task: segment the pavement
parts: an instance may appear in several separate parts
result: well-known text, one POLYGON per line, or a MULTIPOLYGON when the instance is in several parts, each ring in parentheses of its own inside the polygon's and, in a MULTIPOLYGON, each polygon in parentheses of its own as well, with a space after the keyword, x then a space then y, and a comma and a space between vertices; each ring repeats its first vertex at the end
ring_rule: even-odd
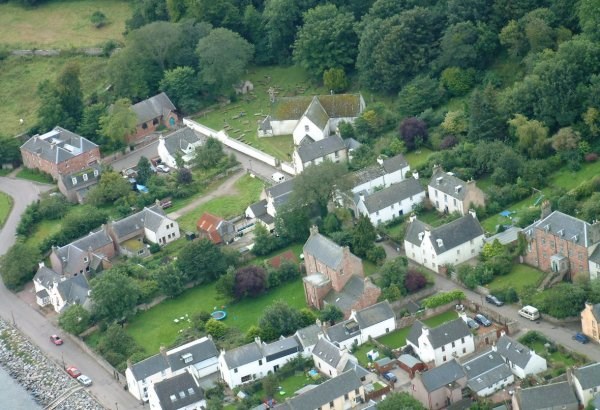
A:
MULTIPOLYGON (((106 409, 133 409, 142 408, 141 404, 123 388, 125 380, 116 381, 112 374, 99 364, 94 357, 88 354, 75 343, 71 341, 71 337, 60 330, 52 320, 48 320, 34 302, 29 303, 21 299, 0 283, 0 316, 5 320, 13 324, 35 344, 39 347, 44 354, 60 366, 67 365, 74 365, 91 378, 94 383, 88 390, 106 409), (66 342, 61 346, 55 346, 48 340, 51 334, 60 334, 66 342)), ((0 255, 4 255, 15 242, 15 234, 21 215, 29 204, 37 200, 41 193, 54 187, 53 186, 10 177, 0 177, 0 190, 10 195, 14 202, 12 211, 0 233, 0 255)))

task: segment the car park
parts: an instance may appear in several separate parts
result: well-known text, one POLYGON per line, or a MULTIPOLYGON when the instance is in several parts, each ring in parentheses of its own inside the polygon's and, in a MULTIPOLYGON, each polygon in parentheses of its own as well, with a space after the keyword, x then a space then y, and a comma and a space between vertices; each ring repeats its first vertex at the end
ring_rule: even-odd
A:
POLYGON ((76 367, 72 366, 68 366, 66 369, 66 371, 71 377, 76 378, 77 378, 82 375, 81 373, 76 367))
POLYGON ((55 345, 61 345, 63 344, 63 340, 57 335, 51 335, 50 337, 50 341, 55 345))
POLYGON ((390 382, 395 383, 397 380, 397 378, 395 374, 391 372, 387 372, 382 375, 384 379, 390 382))
POLYGON ((580 332, 577 332, 576 334, 572 336, 572 339, 577 341, 583 344, 587 344, 589 342, 589 338, 584 334, 580 332))
POLYGON ((467 317, 465 321, 469 328, 475 330, 479 328, 479 324, 474 320, 471 318, 467 317))
POLYGON ((475 321, 476 321, 480 324, 486 327, 488 327, 492 325, 492 322, 483 315, 481 314, 477 314, 475 317, 475 321))
POLYGON ((82 374, 81 375, 77 377, 77 381, 81 383, 81 384, 85 386, 89 386, 92 384, 92 380, 87 376, 82 374))
POLYGON ((501 306, 505 303, 504 302, 500 300, 495 296, 491 294, 485 296, 485 298, 488 303, 491 303, 497 306, 501 306))

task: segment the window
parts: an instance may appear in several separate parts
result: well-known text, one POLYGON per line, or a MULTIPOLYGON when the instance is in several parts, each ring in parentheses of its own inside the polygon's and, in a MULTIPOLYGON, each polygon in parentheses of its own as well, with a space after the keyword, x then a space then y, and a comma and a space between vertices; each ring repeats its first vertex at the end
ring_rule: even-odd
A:
POLYGON ((148 127, 146 123, 143 123, 142 125, 142 129, 147 129, 147 127, 148 127))
POLYGON ((99 173, 98 170, 95 169, 94 172, 94 177, 97 177, 99 173))
POLYGON ((152 122, 154 124, 152 125, 157 125, 159 122, 158 118, 154 118, 152 122))
POLYGON ((460 249, 457 250, 457 255, 460 255, 460 249))
POLYGON ((305 132, 309 132, 309 125, 305 125, 305 132))
POLYGON ((234 368, 234 373, 238 373, 238 369, 236 368, 234 368))
POLYGON ((334 406, 334 402, 332 401, 330 401, 329 405, 332 409, 334 406))
POLYGON ((546 243, 545 238, 542 238, 542 244, 545 244, 546 243))
POLYGON ((89 261, 88 257, 84 257, 83 259, 84 263, 87 263, 89 261))
POLYGON ((88 176, 87 174, 83 174, 82 177, 83 177, 83 181, 87 181, 88 180, 88 176))
POLYGON ((359 389, 355 389, 355 395, 359 395, 360 394, 359 389))
POLYGON ((250 375, 246 375, 241 378, 241 382, 244 383, 250 381, 252 376, 250 375))
POLYGON ((447 361, 447 357, 444 355, 442 358, 443 362, 446 362, 447 361))
POLYGON ((261 359, 258 361, 259 365, 262 365, 262 359, 261 359))
POLYGON ((582 252, 578 252, 578 259, 581 260, 583 259, 583 255, 582 252))
POLYGON ((461 343, 465 344, 463 343, 465 343, 465 339, 463 336, 461 339, 461 343))
POLYGON ((466 354, 466 348, 463 348, 462 350, 463 354, 466 354))
POLYGON ((388 333, 389 333, 389 328, 386 328, 385 332, 388 333))
POLYGON ((445 346, 442 346, 442 352, 445 352, 445 346))
POLYGON ((339 157, 339 151, 336 151, 334 154, 335 158, 338 159, 339 157))
POLYGON ((345 400, 348 400, 349 399, 349 395, 347 394, 345 394, 344 397, 345 400))
POLYGON ((448 198, 447 194, 444 194, 444 199, 446 203, 448 202, 448 198))
POLYGON ((452 342, 452 346, 454 349, 455 345, 455 342, 452 342))
POLYGON ((455 207, 457 206, 457 200, 454 198, 453 202, 455 207))

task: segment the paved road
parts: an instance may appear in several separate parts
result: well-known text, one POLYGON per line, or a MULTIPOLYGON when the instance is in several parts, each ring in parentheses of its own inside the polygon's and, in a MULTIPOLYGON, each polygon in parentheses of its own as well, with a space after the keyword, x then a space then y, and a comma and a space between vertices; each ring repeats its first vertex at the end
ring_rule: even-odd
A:
MULTIPOLYGON (((86 353, 74 343, 69 343, 69 337, 62 332, 39 312, 36 306, 31 306, 8 290, 0 282, 0 315, 7 321, 12 322, 42 350, 46 355, 59 364, 75 365, 92 379, 94 383, 88 390, 108 409, 134 409, 142 407, 128 392, 124 391, 122 384, 115 381, 110 373, 98 364, 94 358, 86 353), (64 334, 65 344, 59 347, 50 344, 49 335, 57 333, 64 334)), ((14 203, 13 209, 5 225, 0 232, 0 255, 5 254, 15 240, 15 233, 20 217, 27 205, 35 201, 41 192, 48 190, 51 186, 37 184, 29 181, 7 177, 0 177, 0 189, 13 197, 14 203)))
MULTIPOLYGON (((524 333, 530 330, 535 330, 543 334, 549 339, 554 341, 562 345, 571 350, 584 355, 593 361, 600 362, 600 346, 593 343, 589 343, 584 345, 572 339, 573 334, 577 331, 581 331, 581 324, 577 322, 570 324, 559 326, 545 320, 541 320, 533 322, 518 315, 518 309, 520 308, 515 305, 506 305, 499 307, 493 305, 485 302, 483 296, 475 292, 465 288, 450 280, 440 275, 435 275, 435 287, 441 291, 446 291, 459 288, 463 290, 468 299, 481 304, 485 304, 486 308, 496 311, 506 317, 517 321, 522 332, 524 333)), ((400 255, 402 253, 386 243, 382 243, 389 259, 400 255)))

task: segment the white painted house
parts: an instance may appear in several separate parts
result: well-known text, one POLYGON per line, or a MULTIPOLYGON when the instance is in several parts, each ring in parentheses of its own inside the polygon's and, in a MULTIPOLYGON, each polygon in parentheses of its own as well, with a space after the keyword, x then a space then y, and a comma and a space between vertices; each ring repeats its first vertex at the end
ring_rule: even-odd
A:
POLYGON ((358 323, 360 330, 360 338, 361 344, 368 342, 369 338, 377 338, 386 334, 392 332, 396 329, 396 316, 389 302, 386 300, 373 305, 359 311, 352 311, 350 318, 354 320, 358 323))
POLYGON ((379 157, 377 160, 377 165, 370 166, 361 170, 357 171, 353 174, 354 184, 351 190, 353 194, 358 194, 362 192, 366 192, 366 194, 371 194, 377 189, 385 188, 409 178, 410 167, 403 155, 401 154, 390 158, 385 158, 379 157))
POLYGON ((160 206, 156 205, 150 207, 146 207, 142 210, 118 221, 114 221, 109 224, 109 228, 114 241, 118 244, 120 253, 125 254, 131 253, 131 246, 128 246, 128 241, 135 240, 139 242, 145 240, 163 246, 180 238, 180 230, 177 222, 166 216, 160 206))
POLYGON ((205 143, 205 138, 188 127, 185 127, 165 136, 160 135, 157 151, 162 163, 172 168, 178 168, 176 159, 179 155, 183 161, 185 167, 190 167, 192 161, 195 156, 195 149, 205 143))
POLYGON ((348 149, 346 144, 342 138, 337 135, 332 135, 316 141, 308 141, 304 142, 300 145, 295 147, 292 157, 296 175, 302 173, 308 166, 321 164, 325 161, 329 161, 334 163, 347 162, 348 158, 348 149))
POLYGON ((149 401, 149 389, 156 383, 187 372, 198 379, 218 372, 218 351, 211 337, 204 337, 170 350, 162 349, 160 353, 136 363, 129 363, 125 372, 128 390, 135 398, 141 401, 149 401))
POLYGON ((411 345, 423 363, 433 363, 438 366, 451 360, 472 354, 475 350, 474 338, 469 328, 463 320, 459 318, 431 329, 421 322, 417 320, 411 328, 406 340, 407 344, 411 345))
POLYGON ((153 384, 150 389, 148 395, 148 402, 151 410, 200 410, 205 409, 207 405, 203 389, 199 385, 195 377, 188 371, 183 373, 153 384))
POLYGON ((590 255, 588 260, 590 276, 590 280, 594 280, 598 278, 600 278, 600 246, 597 246, 594 251, 590 255))
POLYGON ((513 374, 501 356, 495 351, 488 349, 462 363, 462 365, 467 375, 467 386, 480 397, 485 397, 489 396, 511 384, 515 381, 513 374))
POLYGON ((485 206, 485 195, 483 191, 477 187, 474 180, 466 182, 457 177, 452 172, 444 172, 440 166, 435 166, 428 187, 428 192, 430 201, 439 212, 446 213, 457 212, 465 216, 471 207, 481 206, 485 206))
POLYGON ((593 363, 574 369, 571 373, 570 369, 567 369, 567 374, 571 376, 572 384, 575 390, 575 392, 580 402, 585 405, 600 394, 600 363, 593 363))
POLYGON ((404 245, 407 257, 419 264, 439 273, 441 272, 441 268, 448 264, 457 265, 478 256, 484 246, 484 232, 474 212, 470 211, 467 215, 437 228, 433 228, 412 216, 405 235, 404 245))
POLYGON ((336 377, 342 373, 350 357, 348 350, 338 347, 324 337, 321 337, 313 349, 312 355, 315 366, 317 370, 328 377, 336 377))
POLYGON ((538 374, 547 370, 547 364, 546 360, 527 347, 513 339, 503 334, 496 342, 496 344, 491 348, 499 353, 507 364, 514 375, 522 379, 530 375, 538 374))
POLYGON ((426 191, 417 179, 410 178, 369 194, 358 193, 356 208, 359 214, 367 216, 374 226, 384 224, 394 219, 411 213, 417 205, 423 202, 426 196, 426 191))

